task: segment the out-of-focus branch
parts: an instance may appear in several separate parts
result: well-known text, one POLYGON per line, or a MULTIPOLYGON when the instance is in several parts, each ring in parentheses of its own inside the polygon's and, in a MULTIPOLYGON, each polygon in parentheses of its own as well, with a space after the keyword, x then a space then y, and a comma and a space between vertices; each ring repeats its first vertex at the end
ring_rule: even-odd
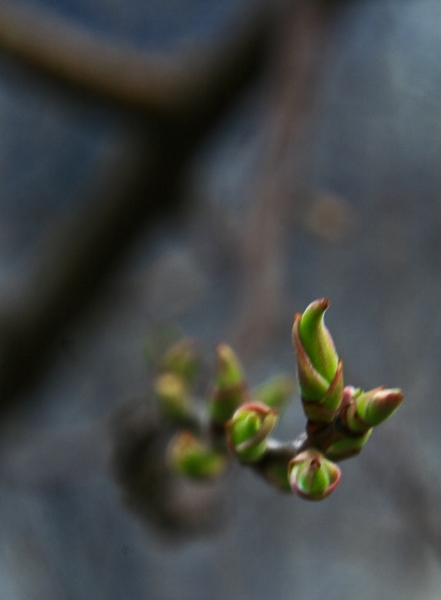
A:
POLYGON ((162 420, 158 420, 146 400, 136 400, 123 405, 111 418, 111 464, 113 473, 122 490, 124 503, 146 523, 152 523, 173 536, 197 532, 215 526, 221 515, 220 493, 222 484, 219 480, 203 485, 176 477, 170 470, 166 460, 166 449, 174 430, 162 420))
POLYGON ((271 12, 267 3, 261 2, 245 22, 235 26, 231 34, 222 41, 206 49, 200 48, 175 56, 171 56, 139 50, 89 30, 60 17, 44 8, 38 8, 8 0, 0 0, 0 46, 57 79, 158 116, 190 118, 189 110, 207 111, 222 91, 222 87, 242 75, 250 56, 254 54, 255 45, 260 42, 271 20, 271 12))
POLYGON ((260 64, 271 21, 264 9, 265 5, 233 32, 225 44, 206 52, 201 49, 197 56, 188 56, 177 62, 113 45, 109 40, 91 34, 45 12, 16 4, 8 0, 0 0, 0 46, 54 84, 62 84, 69 98, 80 89, 87 101, 111 102, 124 109, 134 109, 126 121, 129 136, 133 141, 101 198, 92 203, 94 210, 60 227, 42 259, 39 271, 24 294, 26 301, 16 303, 12 311, 0 316, 1 348, 0 373, 0 413, 10 409, 19 395, 30 386, 47 361, 54 337, 84 307, 115 259, 146 224, 177 205, 179 180, 199 143, 254 75, 260 64))

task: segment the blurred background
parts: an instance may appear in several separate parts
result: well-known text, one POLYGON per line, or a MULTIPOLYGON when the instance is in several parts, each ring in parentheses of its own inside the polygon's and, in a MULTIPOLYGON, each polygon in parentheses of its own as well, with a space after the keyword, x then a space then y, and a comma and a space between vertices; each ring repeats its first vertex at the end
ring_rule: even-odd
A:
MULTIPOLYGON (((303 599, 351 600, 439 599, 441 594, 441 433, 441 194, 441 4, 436 0, 234 0, 0 0, 0 600, 132 600, 303 599), (230 342, 243 360, 253 386, 274 374, 296 369, 290 338, 293 314, 323 295, 332 301, 326 319, 344 363, 346 382, 368 389, 382 384, 403 389, 406 401, 392 421, 376 431, 360 457, 342 464, 343 480, 337 492, 318 505, 276 492, 247 469, 234 468, 218 485, 189 490, 186 507, 193 510, 193 530, 165 532, 126 506, 108 460, 114 451, 110 423, 121 406, 136 397, 149 402, 145 343, 155 331, 174 328, 199 339, 210 367, 216 342, 230 342), (209 514, 210 527, 197 525, 209 514)), ((281 439, 291 439, 304 429, 298 397, 278 428, 281 439)))

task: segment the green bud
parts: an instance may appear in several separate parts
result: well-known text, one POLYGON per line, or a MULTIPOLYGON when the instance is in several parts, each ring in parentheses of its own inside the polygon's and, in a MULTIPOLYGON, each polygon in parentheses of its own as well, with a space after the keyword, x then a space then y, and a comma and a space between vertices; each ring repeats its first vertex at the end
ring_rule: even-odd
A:
POLYGON ((183 422, 191 415, 192 409, 192 403, 185 381, 178 375, 171 373, 163 373, 157 377, 154 383, 154 391, 161 411, 167 419, 177 422, 183 422))
POLYGON ((299 326, 301 318, 301 314, 296 314, 292 334, 294 347, 296 352, 297 358, 298 376, 300 387, 302 397, 309 401, 319 401, 326 393, 329 387, 329 383, 314 367, 300 339, 299 330, 299 326))
POLYGON ((399 407, 403 400, 403 395, 400 389, 385 389, 383 386, 366 392, 359 390, 354 390, 352 399, 342 418, 343 422, 350 431, 356 432, 364 432, 371 428, 380 424, 390 417, 399 407))
POLYGON ((280 410, 287 402, 292 395, 296 387, 296 383, 294 379, 287 375, 277 375, 252 390, 251 395, 253 399, 271 408, 274 408, 280 410))
POLYGON ((248 397, 244 375, 242 367, 237 357, 231 348, 225 344, 219 344, 216 349, 216 364, 215 385, 210 396, 209 410, 210 418, 215 424, 222 425, 228 421, 239 406, 246 401, 248 397))
POLYGON ((221 389, 226 389, 232 386, 236 386, 244 381, 244 372, 239 360, 231 347, 223 343, 217 346, 216 351, 216 370, 215 381, 217 386, 221 389))
POLYGON ((338 461, 353 457, 359 454, 371 436, 373 429, 371 428, 364 433, 351 437, 344 438, 336 442, 326 449, 326 457, 333 461, 338 461))
POLYGON ((298 375, 304 411, 308 419, 316 421, 329 423, 333 421, 341 405, 344 385, 342 363, 338 358, 332 339, 324 323, 324 314, 329 304, 328 300, 322 299, 314 302, 309 305, 303 314, 296 314, 292 333, 297 359, 298 375))
POLYGON ((302 404, 305 415, 309 420, 324 423, 329 423, 333 421, 338 412, 342 402, 344 385, 343 378, 342 362, 339 361, 336 374, 334 379, 326 392, 320 400, 307 400, 302 395, 302 404))
POLYGON ((193 384, 200 366, 199 360, 195 348, 195 342, 188 338, 183 338, 172 346, 165 354, 162 358, 159 367, 161 371, 172 373, 181 377, 189 385, 193 384))
POLYGON ((314 449, 309 449, 298 454, 295 458, 291 460, 288 466, 288 474, 292 490, 301 497, 310 500, 321 500, 327 497, 332 493, 339 483, 341 478, 341 473, 338 466, 324 457, 322 453, 314 449))
POLYGON ((212 479, 218 476, 224 471, 226 464, 226 460, 225 456, 217 452, 202 442, 193 434, 187 431, 183 431, 176 435, 171 441, 168 448, 167 455, 168 463, 171 469, 177 473, 193 479, 212 479))
POLYGON ((277 414, 275 410, 271 409, 263 404, 255 402, 249 402, 241 406, 234 414, 231 420, 227 422, 226 427, 227 439, 229 446, 235 455, 243 462, 255 462, 265 453, 267 445, 267 439, 274 428, 277 421, 277 414))
POLYGON ((338 358, 333 341, 324 323, 324 314, 329 305, 328 299, 321 299, 313 302, 309 305, 301 316, 298 330, 300 341, 303 346, 308 357, 316 371, 329 383, 333 382, 337 368, 338 358))

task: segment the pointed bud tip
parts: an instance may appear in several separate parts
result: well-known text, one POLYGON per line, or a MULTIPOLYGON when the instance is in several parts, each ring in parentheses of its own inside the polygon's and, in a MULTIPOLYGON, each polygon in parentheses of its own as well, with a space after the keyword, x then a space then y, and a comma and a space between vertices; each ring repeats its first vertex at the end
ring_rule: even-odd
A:
POLYGON ((394 414, 401 404, 404 398, 400 389, 387 389, 382 386, 365 392, 357 388, 353 393, 347 409, 343 415, 346 426, 352 431, 358 433, 362 433, 373 427, 378 426, 394 414))
POLYGON ((404 399, 404 397, 400 389, 379 389, 374 395, 367 407, 367 416, 369 417, 369 421, 374 425, 381 423, 390 417, 399 407, 404 399))
POLYGON ((330 303, 329 299, 325 297, 324 298, 318 299, 314 301, 308 306, 306 310, 311 309, 316 309, 320 310, 324 312, 329 307, 330 303))
POLYGON ((334 378, 338 362, 338 356, 331 336, 327 328, 324 323, 324 314, 329 305, 329 300, 325 297, 309 304, 303 313, 300 318, 295 319, 293 330, 293 340, 298 360, 299 367, 302 367, 305 361, 301 354, 304 353, 308 358, 310 363, 315 371, 330 384, 334 378))
POLYGON ((236 354, 228 344, 224 343, 219 343, 216 347, 216 375, 217 385, 220 387, 226 387, 240 383, 244 380, 244 376, 242 366, 236 354))
POLYGON ((228 362, 231 360, 236 360, 237 358, 235 354, 230 345, 223 342, 218 343, 215 349, 218 360, 228 362))
POLYGON ((159 406, 165 417, 175 422, 184 421, 189 417, 192 411, 193 403, 188 391, 186 383, 183 378, 171 372, 159 374, 154 383, 153 389, 159 406))

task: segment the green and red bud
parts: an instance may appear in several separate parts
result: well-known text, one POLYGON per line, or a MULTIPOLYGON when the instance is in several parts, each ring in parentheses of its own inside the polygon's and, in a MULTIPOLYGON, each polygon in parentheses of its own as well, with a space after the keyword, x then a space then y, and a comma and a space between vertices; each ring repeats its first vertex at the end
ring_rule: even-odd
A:
POLYGON ((359 454, 367 442, 371 435, 373 430, 372 427, 365 432, 361 434, 343 438, 330 445, 326 450, 326 457, 333 461, 339 461, 344 459, 351 458, 359 454))
POLYGON ((159 375, 154 382, 154 392, 162 414, 168 419, 175 422, 184 422, 192 415, 193 405, 186 383, 183 378, 176 374, 167 372, 159 375))
POLYGON ((188 431, 182 431, 175 436, 170 442, 167 453, 167 460, 170 467, 173 471, 188 478, 197 479, 212 479, 218 477, 225 470, 226 464, 226 457, 218 452, 214 450, 200 440, 192 433, 188 431))
POLYGON ((353 394, 349 404, 346 409, 342 412, 342 422, 351 432, 358 433, 363 433, 367 431, 371 428, 380 424, 390 417, 399 407, 403 400, 403 395, 400 389, 388 389, 381 387, 363 393, 361 390, 353 390, 353 394))
POLYGON ((277 421, 277 412, 263 404, 256 402, 248 402, 238 408, 231 419, 226 423, 226 431, 228 444, 230 448, 240 461, 245 462, 255 462, 260 459, 266 450, 268 438, 275 426, 277 421))
POLYGON ((333 421, 341 405, 344 385, 342 363, 339 359, 332 339, 324 323, 324 314, 329 305, 327 298, 315 301, 308 306, 302 315, 298 313, 295 317, 292 335, 297 358, 298 375, 303 406, 306 417, 310 420, 320 422, 329 423, 333 421))
POLYGON ((254 388, 251 393, 252 399, 265 405, 267 406, 279 410, 284 407, 296 389, 296 380, 288 375, 278 375, 271 378, 264 383, 254 388))
POLYGON ((217 386, 223 389, 238 385, 244 381, 244 374, 242 366, 237 356, 234 352, 231 347, 224 343, 220 343, 216 349, 216 368, 215 381, 217 386))
POLYGON ((338 358, 333 341, 327 328, 324 323, 324 314, 329 305, 328 299, 321 299, 313 302, 306 308, 299 321, 299 334, 300 340, 313 366, 322 376, 329 383, 334 379, 338 362, 338 358))
POLYGON ((218 425, 223 425, 230 419, 237 408, 248 399, 245 378, 243 370, 239 360, 231 347, 225 344, 219 344, 216 349, 216 364, 215 383, 210 397, 209 410, 211 420, 218 425))
POLYGON ((338 466, 329 460, 320 452, 314 449, 309 449, 302 452, 290 461, 288 468, 288 475, 293 492, 303 498, 316 501, 324 499, 332 493, 339 483, 341 478, 341 472, 338 466))

